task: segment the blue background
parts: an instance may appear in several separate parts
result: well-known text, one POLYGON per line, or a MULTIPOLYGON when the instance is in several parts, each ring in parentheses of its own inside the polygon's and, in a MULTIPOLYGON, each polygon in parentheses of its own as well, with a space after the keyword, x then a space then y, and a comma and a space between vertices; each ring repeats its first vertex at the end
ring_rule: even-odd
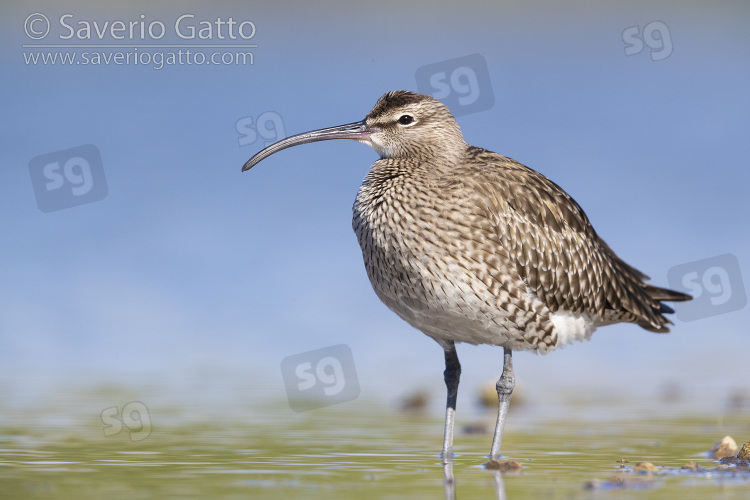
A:
MULTIPOLYGON (((134 388, 135 397, 153 383, 200 402, 221 392, 232 398, 285 398, 280 361, 287 356, 342 343, 351 347, 363 397, 388 403, 423 387, 443 401, 441 347, 387 311, 371 290, 351 226, 351 206, 357 189, 377 154, 354 141, 333 141, 285 150, 243 175, 239 167, 264 144, 241 145, 237 122, 270 111, 281 117, 287 135, 360 120, 386 90, 417 89, 417 68, 476 53, 486 59, 495 102, 490 109, 458 117, 467 142, 505 154, 545 174, 569 192, 586 211, 598 232, 620 256, 665 287, 670 267, 729 253, 737 256, 742 272, 750 269, 747 190, 750 149, 750 67, 748 63, 750 5, 744 2, 645 2, 613 3, 477 2, 443 3, 382 1, 359 5, 343 2, 297 5, 283 2, 183 3, 123 2, 115 7, 91 3, 21 2, 1 7, 2 93, 0 214, 0 394, 6 403, 32 404, 63 388, 109 384, 134 388), (235 66, 59 65, 26 64, 25 18, 36 11, 53 20, 72 12, 74 20, 162 20, 168 29, 179 15, 254 21, 254 64, 235 66), (98 147, 109 191, 103 200, 45 214, 38 209, 27 165, 33 157, 87 144, 98 147), (654 62, 648 49, 626 57, 623 30, 661 20, 668 26, 674 53, 654 62)), ((588 394, 658 397, 663 388, 677 383, 693 401, 719 402, 749 384, 742 375, 750 348, 747 307, 674 325, 670 335, 654 335, 630 324, 601 328, 591 340, 542 357, 520 352, 515 358, 516 379, 532 400, 582 389, 588 394)), ((497 378, 503 365, 500 348, 459 346, 465 392, 497 378)), ((207 46, 227 40, 192 41, 207 46)), ((169 36, 162 43, 187 43, 169 36)))

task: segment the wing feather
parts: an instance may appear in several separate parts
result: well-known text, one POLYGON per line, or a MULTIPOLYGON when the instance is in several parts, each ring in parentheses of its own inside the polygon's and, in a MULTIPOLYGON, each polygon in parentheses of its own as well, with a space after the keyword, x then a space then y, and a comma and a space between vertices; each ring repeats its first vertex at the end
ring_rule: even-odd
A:
POLYGON ((556 184, 541 174, 511 159, 481 148, 469 147, 467 153, 471 164, 481 164, 485 167, 463 175, 471 178, 477 193, 476 204, 494 224, 509 264, 551 312, 562 310, 590 314, 601 324, 630 320, 651 331, 666 332, 670 321, 662 315, 670 309, 661 304, 660 300, 688 300, 690 296, 644 283, 648 277, 619 258, 598 235, 578 203, 556 184))

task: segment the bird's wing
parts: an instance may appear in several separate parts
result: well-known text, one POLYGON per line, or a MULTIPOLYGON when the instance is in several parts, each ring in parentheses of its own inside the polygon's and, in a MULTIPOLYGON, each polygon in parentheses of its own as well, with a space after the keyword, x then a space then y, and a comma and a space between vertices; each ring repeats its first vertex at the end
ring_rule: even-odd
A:
POLYGON ((560 310, 592 314, 602 324, 624 321, 634 322, 652 331, 666 332, 669 321, 661 314, 670 310, 662 308, 661 300, 686 300, 682 294, 644 284, 648 277, 619 258, 597 234, 580 206, 561 188, 541 174, 511 159, 483 149, 469 147, 470 163, 483 165, 471 178, 478 195, 475 202, 494 224, 510 264, 533 293, 553 312, 560 310))

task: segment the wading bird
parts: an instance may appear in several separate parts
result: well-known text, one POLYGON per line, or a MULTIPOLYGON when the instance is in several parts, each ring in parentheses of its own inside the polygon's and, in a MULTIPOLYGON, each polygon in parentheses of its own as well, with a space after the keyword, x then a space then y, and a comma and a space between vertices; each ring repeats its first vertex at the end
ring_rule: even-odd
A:
POLYGON ((442 460, 452 460, 455 407, 461 369, 454 342, 497 345, 504 348, 504 365, 497 387, 499 408, 489 459, 498 459, 505 418, 515 383, 512 366, 512 350, 527 350, 544 353, 571 342, 589 339, 597 327, 627 321, 652 332, 666 333, 671 322, 663 315, 674 311, 661 301, 686 301, 691 296, 645 283, 648 277, 619 258, 597 234, 582 209, 566 192, 543 175, 511 159, 488 150, 468 145, 449 109, 435 98, 407 91, 393 91, 382 96, 363 121, 289 136, 260 151, 241 168, 244 172, 272 154, 292 146, 332 139, 352 139, 372 147, 381 157, 371 167, 357 195, 353 208, 353 228, 360 244, 368 277, 378 297, 397 315, 439 343, 445 352, 447 399, 442 460))

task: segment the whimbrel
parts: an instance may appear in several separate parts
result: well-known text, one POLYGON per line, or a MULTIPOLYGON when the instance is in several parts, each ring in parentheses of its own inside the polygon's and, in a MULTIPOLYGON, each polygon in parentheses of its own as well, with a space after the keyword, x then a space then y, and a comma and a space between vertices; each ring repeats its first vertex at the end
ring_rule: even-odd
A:
POLYGON ((381 157, 371 166, 353 205, 353 228, 359 240, 368 277, 378 297, 397 315, 439 343, 445 352, 447 398, 442 456, 444 461, 452 460, 455 407, 461 369, 454 343, 492 344, 504 348, 504 366, 497 384, 499 407, 489 459, 498 459, 505 418, 515 383, 512 366, 512 350, 527 350, 544 353, 574 341, 589 339, 597 327, 626 321, 658 334, 668 332, 666 313, 675 312, 661 301, 685 301, 691 296, 645 283, 650 278, 621 260, 597 234, 580 206, 561 188, 541 174, 505 156, 465 143, 459 126, 447 107, 432 97, 407 91, 392 91, 382 96, 363 121, 286 137, 257 153, 241 168, 244 172, 265 158, 290 146, 331 139, 353 139, 372 147, 381 157))

